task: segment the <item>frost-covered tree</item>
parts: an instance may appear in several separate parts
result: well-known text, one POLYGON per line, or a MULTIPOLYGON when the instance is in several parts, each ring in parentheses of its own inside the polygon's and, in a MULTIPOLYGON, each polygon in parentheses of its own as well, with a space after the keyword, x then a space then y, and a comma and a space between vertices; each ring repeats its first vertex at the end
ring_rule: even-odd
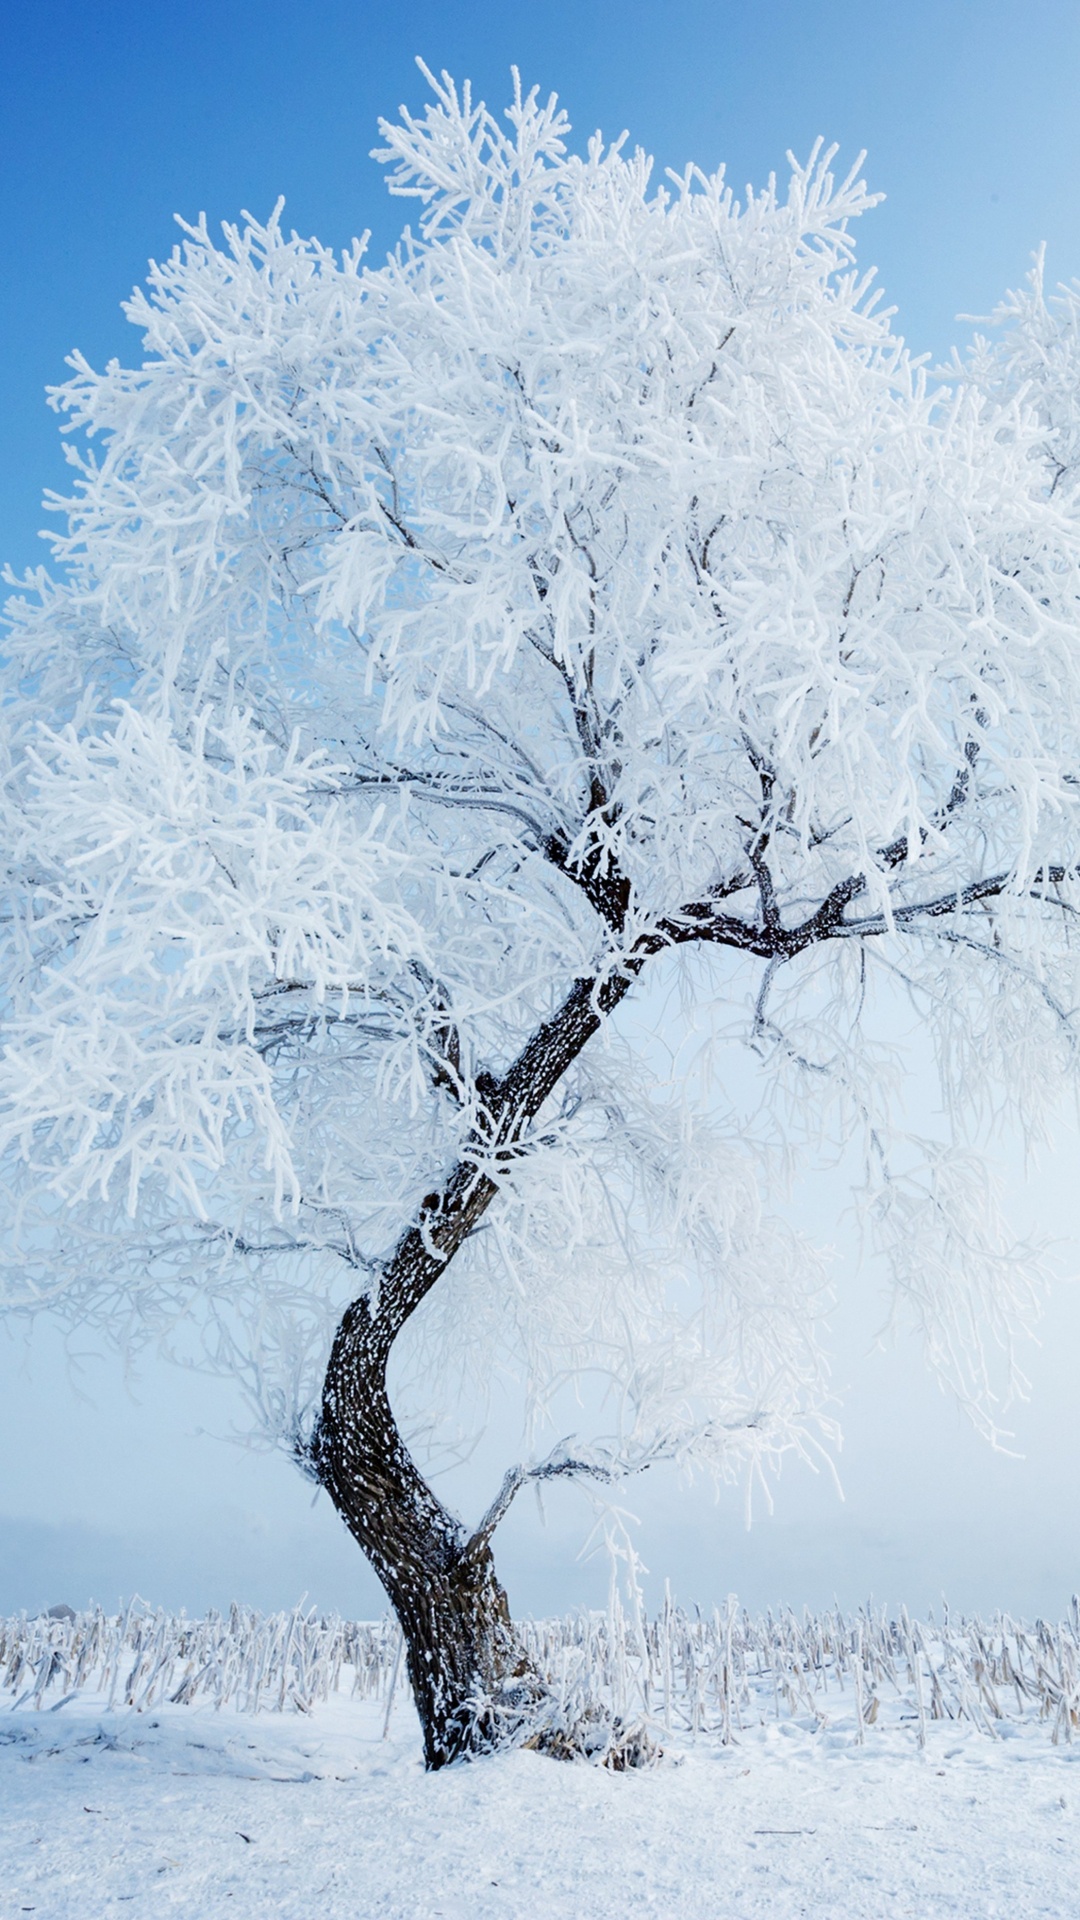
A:
POLYGON ((745 200, 694 168, 656 188, 646 159, 619 144, 568 153, 562 113, 518 92, 503 123, 442 82, 424 116, 382 127, 391 191, 417 201, 419 223, 382 267, 249 220, 217 244, 199 224, 127 308, 145 343, 138 368, 75 369, 53 402, 67 417, 76 477, 54 559, 12 604, 4 658, 4 1003, 5 1301, 96 1321, 122 1341, 199 1339, 208 1362, 237 1372, 263 1426, 328 1493, 397 1610, 432 1767, 517 1729, 536 1701, 492 1564, 491 1534, 519 1486, 535 1475, 615 1475, 665 1457, 747 1472, 808 1441, 823 1409, 819 1262, 768 1197, 792 1150, 829 1139, 859 1153, 865 1219, 944 1374, 979 1419, 994 1419, 997 1352, 1033 1307, 1037 1277, 1001 1227, 976 1147, 1003 1109, 1037 1125, 1041 1101, 1075 1070, 1080 839, 1080 452, 1077 299, 1049 314, 1037 283, 1014 307, 1011 333, 930 381, 853 267, 851 221, 872 203, 856 173, 835 181, 827 152, 745 200), (438 1499, 412 1455, 447 1394, 512 1358, 530 1413, 522 1460, 471 1531, 438 1499), (651 977, 680 987, 714 1027, 740 1020, 765 1096, 754 1130, 659 1074, 616 1010, 651 977), (874 1025, 899 990, 917 1011, 952 1125, 919 1142, 896 1119, 896 1065, 874 1025), (592 1438, 543 1442, 544 1413, 564 1384, 589 1375, 608 1383, 592 1438), (408 1357, 409 1426, 394 1418, 386 1370, 408 1357))

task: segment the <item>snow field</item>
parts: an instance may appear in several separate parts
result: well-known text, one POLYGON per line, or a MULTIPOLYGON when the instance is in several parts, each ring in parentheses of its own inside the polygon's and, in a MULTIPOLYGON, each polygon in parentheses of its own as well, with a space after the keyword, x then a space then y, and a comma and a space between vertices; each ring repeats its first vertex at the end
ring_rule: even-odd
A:
POLYGON ((998 1619, 923 1624, 877 1612, 751 1618, 732 1604, 708 1617, 669 1605, 652 1621, 613 1604, 610 1612, 522 1626, 569 1722, 590 1699, 631 1725, 644 1723, 664 1750, 659 1765, 631 1774, 516 1752, 428 1777, 391 1622, 355 1623, 300 1610, 264 1617, 243 1608, 193 1621, 133 1602, 122 1612, 0 1620, 0 1871, 0 1915, 33 1913, 47 1920, 93 1920, 115 1913, 296 1920, 458 1920, 543 1914, 546 1920, 756 1920, 855 1920, 1070 1916, 1080 1913, 1079 1615, 1055 1627, 998 1619))
POLYGON ((422 1770, 418 1729, 408 1702, 398 1699, 385 1740, 383 1704, 336 1696, 304 1715, 259 1716, 206 1706, 114 1711, 86 1695, 60 1710, 6 1712, 0 1719, 0 1914, 34 1913, 42 1920, 96 1920, 119 1912, 200 1920, 490 1920, 639 1920, 936 1920, 941 1917, 1071 1920, 1080 1907, 1080 1746, 1053 1743, 1035 1720, 1006 1724, 1006 1737, 991 1739, 972 1724, 932 1723, 922 1752, 904 1724, 870 1728, 860 1748, 851 1704, 838 1703, 822 1725, 807 1716, 745 1728, 727 1747, 714 1735, 676 1738, 657 1767, 623 1775, 519 1751, 431 1776, 422 1770))

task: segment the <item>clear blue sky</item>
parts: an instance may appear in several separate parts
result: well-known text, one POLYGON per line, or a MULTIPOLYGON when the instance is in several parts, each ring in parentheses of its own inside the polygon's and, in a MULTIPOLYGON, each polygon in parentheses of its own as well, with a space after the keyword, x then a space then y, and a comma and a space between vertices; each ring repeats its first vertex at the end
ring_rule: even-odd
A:
MULTIPOLYGON (((371 4, 371 0, 171 0, 0 0, 0 554, 19 566, 42 559, 40 494, 65 479, 55 421, 42 400, 75 345, 95 361, 138 351, 118 303, 173 241, 172 216, 264 214, 283 192, 291 224, 337 245, 371 226, 377 253, 393 244, 402 217, 369 158, 378 115, 424 99, 414 55, 472 81, 493 106, 507 98, 509 65, 563 98, 579 137, 624 129, 663 165, 726 163, 735 182, 758 181, 824 134, 847 161, 868 148, 867 178, 889 198, 863 225, 861 260, 875 265, 911 343, 940 357, 959 334, 956 312, 986 312, 1046 240, 1052 277, 1080 276, 1080 4, 1072 0, 918 0, 888 8, 871 0, 757 1, 546 0, 546 4, 371 4)), ((737 1499, 716 1510, 667 1486, 641 1495, 649 1520, 641 1545, 657 1579, 670 1570, 683 1594, 713 1601, 736 1585, 753 1601, 855 1600, 868 1589, 923 1607, 946 1584, 956 1601, 1056 1610, 1079 1579, 1074 1366, 1080 1315, 1076 1301, 1057 1306, 1047 1351, 1035 1364, 1043 1395, 1019 1422, 1028 1461, 990 1455, 921 1378, 911 1353, 863 1365, 876 1308, 844 1333, 838 1385, 851 1380, 846 1508, 804 1474, 784 1477, 778 1520, 742 1537, 737 1499)), ((254 1460, 194 1430, 228 1428, 229 1397, 182 1376, 149 1375, 137 1406, 108 1361, 83 1376, 94 1398, 78 1403, 47 1332, 26 1372, 15 1349, 0 1341, 0 1608, 143 1589, 171 1604, 291 1602, 306 1586, 314 1599, 364 1610, 379 1601, 325 1503, 310 1514, 306 1489, 281 1461, 254 1460)), ((580 1530, 556 1510, 546 1539, 523 1513, 502 1552, 517 1604, 545 1608, 602 1595, 604 1577, 574 1568, 580 1530)), ((1055 1232, 1074 1233, 1075 1135, 1048 1178, 1055 1232)), ((841 1197, 834 1193, 816 1222, 829 1239, 841 1197)))

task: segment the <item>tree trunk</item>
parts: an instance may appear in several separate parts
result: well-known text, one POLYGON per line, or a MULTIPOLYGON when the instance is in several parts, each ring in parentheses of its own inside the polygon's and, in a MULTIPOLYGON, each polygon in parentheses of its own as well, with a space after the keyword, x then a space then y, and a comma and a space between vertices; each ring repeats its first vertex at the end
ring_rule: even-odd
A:
POLYGON ((326 1377, 322 1413, 312 1455, 321 1483, 380 1578, 404 1634, 409 1676, 423 1732, 426 1765, 430 1770, 495 1747, 511 1735, 542 1690, 514 1633, 505 1593, 497 1578, 487 1537, 466 1538, 460 1523, 441 1503, 419 1473, 400 1436, 386 1393, 386 1342, 364 1299, 349 1307, 336 1337, 326 1377))
POLYGON ((578 978, 555 1014, 537 1028, 500 1081, 486 1075, 483 1105, 486 1117, 439 1193, 427 1196, 382 1271, 377 1293, 350 1304, 335 1335, 309 1460, 346 1524, 373 1566, 392 1604, 405 1637, 409 1674, 423 1730, 427 1765, 433 1769, 511 1739, 546 1691, 514 1634, 505 1593, 496 1578, 489 1541, 503 1507, 499 1501, 471 1538, 426 1484, 403 1443, 388 1400, 385 1372, 394 1338, 486 1213, 499 1188, 488 1167, 516 1154, 531 1122, 572 1061, 624 996, 652 947, 646 946, 602 985, 578 978))

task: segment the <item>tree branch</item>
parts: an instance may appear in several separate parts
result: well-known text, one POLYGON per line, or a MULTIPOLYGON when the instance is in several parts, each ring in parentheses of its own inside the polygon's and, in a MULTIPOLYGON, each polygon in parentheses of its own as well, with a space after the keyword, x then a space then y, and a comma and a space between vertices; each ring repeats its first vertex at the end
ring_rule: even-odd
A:
MULTIPOLYGON (((463 1552, 464 1557, 476 1553, 487 1547, 496 1528, 509 1510, 518 1492, 528 1484, 563 1477, 591 1477, 609 1484, 623 1477, 623 1469, 613 1463, 574 1458, 563 1451, 567 1443, 563 1441, 546 1460, 532 1467, 517 1465, 507 1471, 498 1493, 466 1543, 463 1552)), ((649 1459, 642 1462, 637 1470, 643 1470, 653 1462, 649 1459)))

